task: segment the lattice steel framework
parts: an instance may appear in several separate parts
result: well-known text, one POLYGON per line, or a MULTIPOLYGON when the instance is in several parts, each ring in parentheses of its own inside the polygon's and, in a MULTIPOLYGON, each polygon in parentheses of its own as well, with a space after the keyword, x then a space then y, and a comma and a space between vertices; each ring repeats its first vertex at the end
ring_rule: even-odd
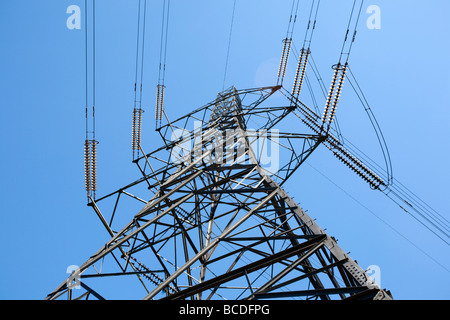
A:
POLYGON ((384 182, 350 154, 332 133, 324 131, 321 117, 280 86, 243 90, 237 90, 233 87, 219 94, 214 101, 178 119, 160 127, 158 131, 163 140, 163 146, 150 153, 145 153, 140 146, 143 156, 134 160, 143 177, 103 197, 96 199, 90 198, 89 204, 97 214, 111 238, 64 282, 48 295, 47 299, 67 298, 199 299, 391 299, 390 293, 380 288, 368 275, 283 189, 283 185, 319 145, 323 144, 355 171, 375 189, 384 182), (279 131, 290 121, 307 124, 303 128, 311 134, 279 131), (268 155, 269 146, 276 148, 274 154, 268 155), (281 97, 287 105, 278 105, 281 97), (278 162, 268 165, 269 160, 278 162))

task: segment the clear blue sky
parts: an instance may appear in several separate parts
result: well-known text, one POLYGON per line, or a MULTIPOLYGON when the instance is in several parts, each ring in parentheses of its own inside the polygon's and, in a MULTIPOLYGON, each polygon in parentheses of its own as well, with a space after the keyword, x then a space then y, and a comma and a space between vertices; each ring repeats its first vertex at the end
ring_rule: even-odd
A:
MULTIPOLYGON (((84 8, 84 0, 5 0, 0 2, 0 98, 2 109, 0 118, 1 182, 0 242, 1 246, 0 299, 42 299, 66 278, 68 265, 80 265, 107 241, 107 234, 91 209, 86 206, 83 165, 84 119, 84 30, 70 30, 66 27, 67 7, 74 4, 84 8)), ((365 25, 368 14, 363 11, 350 64, 381 126, 391 153, 395 177, 449 220, 449 148, 450 38, 449 1, 365 0, 365 6, 378 5, 381 10, 381 30, 369 30, 365 25)), ((379 192, 373 191, 322 147, 309 160, 284 188, 338 241, 364 269, 373 264, 381 267, 381 286, 390 290, 396 299, 450 299, 450 249, 379 192)), ((131 113, 133 105, 137 1, 97 0, 97 137, 99 141, 99 194, 109 193, 140 176, 131 161, 131 113)), ((222 88, 233 0, 171 0, 166 82, 166 106, 169 117, 179 116, 212 100, 222 88)), ((292 1, 237 0, 226 84, 242 88, 274 85, 292 1)), ((317 29, 312 46, 314 56, 327 87, 331 79, 331 65, 337 62, 352 1, 322 0, 317 29)), ((154 130, 153 115, 159 56, 159 41, 162 0, 148 0, 148 12, 143 103, 144 113, 143 147, 148 152, 160 144, 154 130)), ((343 134, 363 150, 376 158, 380 155, 373 131, 361 107, 353 102, 348 84, 338 114, 343 134)), ((293 34, 298 47, 303 39, 304 28, 300 19, 293 34)), ((295 65, 291 60, 286 81, 290 91, 295 65)), ((311 1, 301 1, 303 17, 311 1)))

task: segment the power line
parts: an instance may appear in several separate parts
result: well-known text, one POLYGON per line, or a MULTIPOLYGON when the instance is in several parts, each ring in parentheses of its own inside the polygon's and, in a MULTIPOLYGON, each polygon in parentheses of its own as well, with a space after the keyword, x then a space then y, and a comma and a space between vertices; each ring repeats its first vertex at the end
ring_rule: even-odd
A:
POLYGON ((162 15, 161 29, 160 48, 159 70, 158 77, 158 84, 164 85, 165 80, 166 62, 167 53, 168 33, 169 22, 170 12, 170 0, 164 0, 163 4, 162 15))
POLYGON ((85 189, 87 192, 88 201, 93 198, 95 198, 95 193, 97 189, 97 146, 98 142, 95 135, 95 115, 96 93, 96 54, 95 50, 96 46, 96 26, 95 22, 96 14, 95 9, 96 7, 95 0, 92 0, 92 29, 91 50, 89 46, 89 12, 88 1, 85 0, 85 101, 85 119, 86 117, 85 130, 84 157, 85 177, 85 189), (92 91, 90 96, 89 92, 89 79, 91 75, 92 87, 92 91), (91 62, 92 69, 91 74, 89 72, 89 62, 91 62), (89 113, 89 106, 92 103, 91 113, 89 113))
POLYGON ((307 161, 305 163, 327 180, 339 189, 351 199, 375 217, 392 230, 404 239, 434 262, 448 272, 450 272, 450 270, 448 269, 438 261, 425 251, 417 245, 410 239, 401 233, 395 228, 390 224, 379 216, 373 211, 340 186, 330 178, 307 161))
POLYGON ((155 130, 159 130, 161 126, 162 119, 165 114, 164 109, 165 80, 166 65, 167 53, 168 33, 169 25, 169 20, 170 0, 164 0, 163 5, 162 17, 161 28, 160 51, 159 70, 158 77, 157 92, 157 96, 155 116, 156 121, 155 130))
POLYGON ((308 48, 309 48, 311 44, 314 31, 315 31, 320 4, 320 0, 316 1, 317 0, 313 0, 311 5, 309 17, 304 39, 303 46, 304 50, 306 47, 307 42, 308 44, 308 48), (312 20, 312 17, 314 13, 314 20, 312 20), (308 36, 309 34, 309 38, 308 40, 308 36))
POLYGON ((292 43, 292 39, 296 21, 297 19, 297 15, 299 7, 299 0, 293 0, 291 10, 290 17, 287 30, 285 39, 283 40, 283 44, 284 44, 281 58, 280 63, 278 74, 277 84, 282 85, 284 79, 289 58, 292 43))
POLYGON ((92 70, 93 76, 92 74, 93 80, 92 84, 93 88, 93 94, 92 92, 93 98, 93 111, 92 109, 93 115, 93 139, 95 142, 95 114, 96 94, 96 27, 95 22, 96 18, 95 9, 95 0, 93 0, 93 9, 92 7, 93 13, 93 30, 92 34, 93 40, 93 49, 92 47, 93 53, 92 63, 93 65, 92 70))
MULTIPOLYGON (((292 90, 292 95, 298 98, 301 92, 303 83, 306 76, 307 78, 306 72, 311 52, 311 45, 313 34, 315 30, 316 26, 318 13, 319 11, 320 1, 313 0, 311 6, 309 15, 308 22, 305 34, 302 48, 299 55, 297 68, 292 90), (314 13, 314 21, 312 19, 314 13)), ((312 98, 315 102, 315 98, 310 86, 308 79, 306 79, 307 84, 312 98)), ((295 50, 295 44, 294 47, 295 50)))
POLYGON ((144 56, 145 46, 145 39, 146 19, 146 14, 147 0, 145 0, 144 3, 144 9, 142 33, 142 40, 141 59, 141 63, 140 82, 140 95, 139 99, 140 107, 142 106, 142 100, 143 84, 144 64, 144 60, 145 54, 144 56))
POLYGON ((143 90, 144 62, 145 44, 146 15, 147 9, 147 0, 143 0, 143 9, 141 0, 139 0, 137 14, 137 26, 136 49, 135 81, 134 88, 134 103, 132 125, 132 142, 133 160, 139 156, 141 143, 142 118, 143 108, 142 110, 143 90), (139 96, 137 94, 138 88, 139 86, 139 96), (137 81, 139 76, 139 82, 137 81))
MULTIPOLYGON (((410 212, 409 210, 402 206, 403 202, 406 204, 410 203, 406 201, 401 195, 397 194, 395 190, 391 189, 385 193, 388 197, 402 209, 421 224, 440 239, 448 245, 450 245, 450 243, 446 240, 436 231, 427 225, 417 217, 410 212), (390 196, 391 193, 397 197, 401 202, 398 202, 397 200, 390 196)), ((424 219, 436 229, 448 238, 449 238, 449 234, 444 231, 434 222, 430 220, 430 216, 414 207, 413 205, 409 204, 410 209, 414 211, 417 214, 424 219)))
POLYGON ((364 0, 358 0, 354 0, 346 31, 345 38, 343 42, 338 63, 332 66, 334 71, 322 118, 322 123, 320 131, 326 135, 327 135, 334 120, 337 108, 347 71, 348 67, 348 62, 353 44, 356 37, 358 24, 360 17, 364 0), (357 1, 361 2, 360 8, 356 18, 354 19, 355 9, 357 1), (351 41, 349 41, 349 35, 352 23, 355 25, 352 27, 353 33, 351 37, 351 41), (343 56, 346 55, 345 63, 343 61, 343 56))
MULTIPOLYGON (((385 189, 381 191, 402 209, 424 226, 448 245, 450 244, 445 238, 449 238, 448 232, 450 231, 449 222, 444 217, 434 210, 418 197, 413 194, 402 185, 398 186, 394 183, 391 160, 385 138, 368 102, 356 78, 350 68, 348 68, 351 77, 346 76, 364 108, 376 133, 378 141, 382 150, 384 161, 386 166, 385 171, 386 175, 385 184, 385 189)), ((376 162, 366 156, 372 163, 376 162)))
MULTIPOLYGON (((448 241, 449 235, 448 231, 449 229, 447 220, 433 210, 430 210, 428 205, 422 205, 425 203, 419 198, 412 195, 396 185, 389 185, 384 181, 389 181, 389 174, 384 178, 379 178, 386 174, 385 170, 383 175, 378 173, 378 169, 374 169, 373 165, 369 167, 367 165, 367 159, 378 168, 381 167, 367 156, 361 157, 358 152, 351 149, 357 148, 343 138, 342 143, 335 138, 332 134, 327 131, 327 136, 325 136, 325 146, 331 150, 333 154, 346 164, 359 175, 370 184, 373 189, 378 189, 394 201, 402 209, 448 245, 448 241), (365 175, 369 175, 370 177, 374 177, 375 181, 367 180, 365 175), (347 149, 342 145, 346 141, 347 149)), ((290 96, 297 106, 306 118, 301 120, 317 133, 320 134, 320 123, 317 115, 294 97, 290 96)))
POLYGON ((236 2, 236 0, 234 0, 234 2, 232 12, 232 17, 231 22, 229 35, 228 40, 228 44, 226 60, 225 67, 223 82, 223 90, 225 89, 225 85, 227 73, 229 57, 230 50, 231 44, 232 34, 234 21, 236 2))
POLYGON ((135 94, 134 103, 134 107, 136 107, 137 99, 137 86, 138 76, 139 56, 139 52, 140 32, 140 28, 141 8, 141 0, 139 0, 138 5, 137 25, 137 29, 136 48, 135 69, 135 77, 134 90, 135 94))
POLYGON ((359 99, 365 110, 373 127, 377 137, 380 147, 382 151, 386 167, 387 181, 388 185, 392 183, 393 174, 392 171, 392 163, 386 141, 380 127, 366 98, 356 78, 350 68, 348 66, 349 74, 351 75, 351 79, 347 74, 347 78, 354 91, 359 99), (353 81, 355 84, 354 86, 353 81))
POLYGON ((86 121, 85 125, 86 135, 86 140, 88 140, 88 130, 89 126, 88 117, 88 25, 87 4, 87 0, 85 0, 85 117, 86 121))
POLYGON ((362 9, 364 2, 364 0, 354 0, 351 12, 349 19, 347 28, 345 38, 343 42, 339 60, 339 64, 340 64, 344 55, 347 55, 346 60, 344 64, 348 62, 352 47, 356 37, 359 20, 361 15, 362 9), (356 5, 357 1, 360 1, 360 6, 356 18, 354 18, 355 10, 356 5), (354 23, 354 27, 351 27, 352 23, 354 23), (351 31, 352 31, 352 35, 349 37, 351 31))

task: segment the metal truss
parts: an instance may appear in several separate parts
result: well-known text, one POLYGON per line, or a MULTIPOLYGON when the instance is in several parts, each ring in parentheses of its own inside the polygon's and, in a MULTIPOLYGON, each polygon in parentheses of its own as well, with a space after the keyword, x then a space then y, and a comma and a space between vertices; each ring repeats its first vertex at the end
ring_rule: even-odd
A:
POLYGON ((242 90, 233 88, 219 94, 214 101, 178 119, 160 127, 158 131, 163 140, 163 146, 149 154, 142 151, 143 156, 134 160, 142 175, 139 179, 105 196, 89 202, 111 238, 71 276, 48 295, 47 299, 125 298, 138 299, 191 299, 195 300, 224 299, 234 300, 243 299, 391 299, 390 293, 380 288, 352 258, 283 190, 282 185, 301 165, 321 143, 340 143, 329 136, 323 136, 312 120, 299 111, 304 105, 291 96, 286 106, 272 106, 269 99, 280 92, 281 86, 242 90), (313 134, 282 132, 274 128, 284 128, 283 121, 290 121, 300 114, 304 122, 315 129, 313 134), (279 157, 276 167, 267 164, 268 146, 277 146, 279 157))

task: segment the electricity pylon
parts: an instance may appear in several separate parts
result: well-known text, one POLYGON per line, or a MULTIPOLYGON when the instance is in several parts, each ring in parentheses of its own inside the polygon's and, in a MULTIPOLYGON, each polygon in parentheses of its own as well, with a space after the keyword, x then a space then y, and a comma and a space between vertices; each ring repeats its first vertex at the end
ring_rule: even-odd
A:
POLYGON ((320 130, 319 117, 280 86, 243 90, 232 88, 220 93, 214 101, 157 129, 163 140, 163 146, 146 154, 139 145, 143 155, 134 161, 142 174, 141 178, 103 197, 96 199, 91 198, 89 203, 104 225, 110 239, 47 297, 47 299, 70 298, 118 299, 122 298, 145 299, 230 299, 392 299, 390 292, 380 288, 360 266, 293 199, 282 187, 287 180, 322 143, 354 167, 375 188, 381 183, 354 162, 331 133, 320 130), (304 129, 313 133, 292 132, 292 122, 305 124, 304 129), (275 106, 270 100, 283 98, 287 105, 275 106), (276 128, 289 128, 284 132, 276 128))

